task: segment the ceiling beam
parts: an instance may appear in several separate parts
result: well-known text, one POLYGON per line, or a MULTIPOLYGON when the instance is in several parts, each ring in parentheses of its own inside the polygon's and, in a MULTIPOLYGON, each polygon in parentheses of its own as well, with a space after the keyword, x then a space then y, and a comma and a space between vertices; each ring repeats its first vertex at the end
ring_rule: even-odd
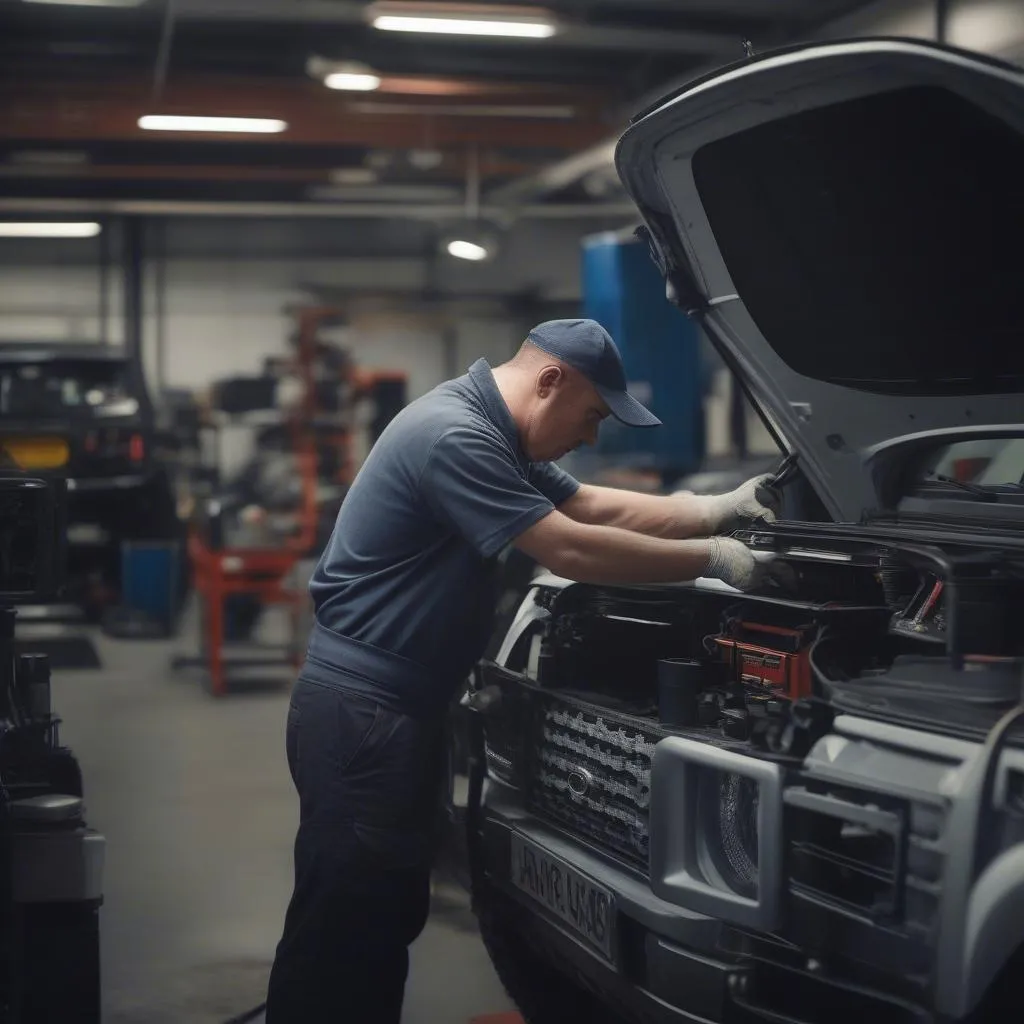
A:
MULTIPOLYGON (((551 164, 534 174, 494 188, 487 193, 487 201, 499 204, 511 204, 537 201, 580 180, 590 173, 597 172, 614 175, 614 157, 620 132, 591 146, 551 164)), ((630 115, 624 117, 621 130, 625 130, 627 117, 657 102, 671 92, 682 88, 689 82, 723 64, 719 59, 692 69, 683 77, 665 83, 634 102, 630 115)), ((830 0, 829 4, 823 4, 831 13, 867 6, 870 0, 830 0)), ((735 60, 740 61, 743 55, 736 53, 735 60)))
POLYGON ((261 142, 284 145, 294 143, 407 149, 421 144, 441 149, 469 145, 500 147, 540 147, 571 151, 591 144, 608 131, 603 121, 600 97, 573 92, 569 100, 557 89, 546 94, 560 106, 572 108, 574 115, 566 121, 543 116, 550 101, 537 92, 508 104, 496 104, 492 95, 479 97, 481 114, 472 113, 473 97, 459 97, 460 116, 447 116, 430 105, 445 98, 427 98, 410 109, 411 97, 405 97, 398 113, 390 113, 360 93, 357 100, 310 81, 190 78, 169 81, 158 104, 151 104, 148 83, 137 81, 76 83, 70 95, 62 82, 44 81, 28 87, 20 83, 0 92, 0 138, 7 140, 166 140, 171 146, 177 141, 243 141, 252 136, 150 132, 137 127, 138 117, 148 113, 276 118, 290 125, 284 134, 259 136, 261 142), (499 116, 501 106, 513 110, 513 116, 499 116), (529 109, 534 103, 542 107, 533 118, 529 109))

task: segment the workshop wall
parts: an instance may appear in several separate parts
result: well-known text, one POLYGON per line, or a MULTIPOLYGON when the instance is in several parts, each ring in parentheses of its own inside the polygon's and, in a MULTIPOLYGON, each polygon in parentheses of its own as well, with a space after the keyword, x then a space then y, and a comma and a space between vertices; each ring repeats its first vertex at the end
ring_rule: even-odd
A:
MULTIPOLYGON (((1024 4, 1019 0, 947 0, 945 16, 945 41, 951 45, 997 57, 1015 63, 1024 63, 1024 4)), ((831 39, 877 35, 908 37, 935 40, 938 23, 936 0, 879 0, 876 3, 830 23, 816 34, 818 38, 831 39)))
MULTIPOLYGON (((504 235, 497 259, 478 265, 447 259, 431 248, 418 254, 303 258, 297 255, 275 256, 274 248, 300 252, 305 239, 322 249, 323 222, 249 222, 226 219, 218 238, 203 222, 174 221, 170 256, 162 265, 162 299, 157 295, 158 267, 150 260, 145 277, 143 360, 152 386, 200 388, 225 375, 258 372, 266 357, 282 353, 292 326, 286 310, 296 304, 381 294, 383 306, 402 311, 402 297, 431 292, 489 300, 517 294, 536 294, 572 305, 579 297, 580 237, 595 223, 522 222, 504 235)), ((103 340, 100 312, 100 275, 93 246, 34 242, 17 248, 0 247, 0 339, 70 342, 103 340)), ((495 327, 483 331, 472 315, 458 331, 456 348, 440 326, 426 327, 401 311, 395 318, 378 317, 354 335, 360 361, 368 365, 398 367, 408 372, 411 395, 420 394, 479 354, 505 353, 503 317, 495 316, 495 327)), ((119 269, 115 260, 107 277, 107 341, 117 344, 124 340, 119 269)), ((356 221, 338 221, 336 249, 362 244, 373 250, 377 226, 356 221)), ((529 325, 516 323, 514 333, 529 325)))
MULTIPOLYGON (((77 341, 96 342, 100 337, 99 273, 95 267, 72 264, 42 266, 0 266, 0 340, 67 342, 77 341)), ((116 328, 120 339, 121 302, 119 282, 113 281, 108 291, 118 321, 116 328)))
MULTIPOLYGON (((404 236, 373 222, 225 218, 217 231, 208 222, 183 218, 157 225, 146 238, 151 254, 168 253, 168 258, 146 260, 141 353, 146 378, 155 397, 164 387, 201 390, 225 376, 259 374, 267 358, 286 354, 294 322, 288 308, 304 304, 357 300, 351 324, 332 333, 363 369, 397 369, 407 374, 409 398, 415 398, 483 355, 495 364, 512 353, 531 324, 503 309, 502 296, 526 292, 562 299, 571 315, 579 301, 580 223, 521 223, 504 235, 497 258, 480 266, 452 260, 424 244, 431 232, 415 225, 404 236), (404 301, 430 292, 470 298, 469 307, 444 311, 423 301, 404 301), (330 252, 349 252, 365 248, 369 255, 331 257, 330 252), (302 258, 304 249, 317 254, 317 258, 302 258)), ((0 339, 34 342, 124 342, 124 322, 116 224, 108 240, 114 255, 107 277, 106 334, 101 313, 101 282, 96 245, 46 241, 16 247, 0 245, 0 339)), ((248 428, 225 428, 222 438, 223 469, 230 474, 250 457, 253 434, 248 428)))

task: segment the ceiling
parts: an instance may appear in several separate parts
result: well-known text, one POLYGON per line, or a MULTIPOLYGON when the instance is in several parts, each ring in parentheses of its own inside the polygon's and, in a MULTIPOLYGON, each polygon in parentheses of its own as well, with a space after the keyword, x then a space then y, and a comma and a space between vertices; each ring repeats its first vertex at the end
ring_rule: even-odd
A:
MULTIPOLYGON (((370 25, 366 0, 143 0, 114 7, 22 0, 0 0, 0 212, 80 207, 138 212, 274 212, 416 216, 492 203, 531 203, 525 215, 571 216, 616 198, 607 176, 573 172, 570 159, 617 135, 629 116, 661 88, 713 65, 743 59, 745 39, 761 50, 802 35, 864 3, 834 0, 553 0, 544 7, 558 30, 546 39, 501 39, 382 31, 370 25), (288 124, 277 134, 247 135, 145 131, 137 120, 147 114, 273 118, 288 124), (319 75, 341 62, 357 62, 381 80, 372 93, 328 90, 319 75)), ((504 15, 512 5, 490 3, 504 15)), ((437 5, 415 0, 417 10, 437 5)))

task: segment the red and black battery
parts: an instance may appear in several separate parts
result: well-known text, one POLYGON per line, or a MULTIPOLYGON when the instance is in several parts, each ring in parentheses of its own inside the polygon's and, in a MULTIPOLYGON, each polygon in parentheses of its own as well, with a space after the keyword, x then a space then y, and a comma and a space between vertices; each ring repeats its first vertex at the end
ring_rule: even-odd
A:
POLYGON ((732 680, 743 685, 763 689, 766 697, 781 696, 794 700, 809 696, 812 691, 809 652, 814 633, 813 626, 789 627, 735 620, 728 626, 728 632, 713 638, 729 668, 732 680))

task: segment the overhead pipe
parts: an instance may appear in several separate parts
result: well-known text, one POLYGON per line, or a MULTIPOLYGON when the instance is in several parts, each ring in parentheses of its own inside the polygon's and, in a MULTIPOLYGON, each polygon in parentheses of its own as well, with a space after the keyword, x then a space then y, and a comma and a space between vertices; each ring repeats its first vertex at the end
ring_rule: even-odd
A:
POLYGON ((123 248, 122 257, 123 279, 124 347, 133 367, 140 366, 142 345, 142 307, 143 297, 144 223, 141 218, 130 217, 123 220, 123 248))
POLYGON ((605 141, 546 167, 534 174, 519 178, 488 191, 487 202, 497 205, 513 205, 518 202, 528 202, 567 187, 596 171, 606 170, 613 165, 616 139, 605 141))
MULTIPOLYGON (((96 215, 113 214, 131 216, 204 216, 307 217, 341 219, 407 219, 441 221, 463 217, 466 211, 463 204, 378 204, 358 203, 189 201, 167 200, 25 199, 0 197, 0 212, 39 213, 91 213, 96 215)), ((480 207, 480 218, 500 222, 511 220, 586 220, 627 217, 636 219, 637 211, 631 202, 601 203, 534 204, 512 210, 506 205, 485 205, 480 207)))
POLYGON ((157 395, 163 395, 167 379, 167 314, 166 303, 167 281, 167 235, 166 224, 160 220, 157 227, 158 235, 154 264, 154 283, 155 355, 154 363, 157 395))
POLYGON ((154 69, 154 78, 152 94, 153 103, 159 102, 166 80, 170 57, 171 45, 174 32, 175 8, 175 0, 164 0, 164 14, 154 69))
POLYGON ((98 240, 98 307, 99 337, 102 344, 110 344, 110 321, 109 308, 111 245, 109 225, 104 225, 98 240))
MULTIPOLYGON (((614 168, 614 154, 620 132, 613 137, 595 144, 569 157, 551 164, 535 173, 488 191, 485 198, 488 202, 514 205, 518 203, 534 202, 577 182, 594 172, 611 172, 614 168)), ((630 109, 622 113, 621 119, 623 131, 630 117, 660 101, 665 96, 701 76, 728 62, 724 59, 705 63, 687 72, 686 76, 663 84, 630 104, 630 109)), ((719 54, 724 58, 742 59, 747 50, 748 40, 729 36, 721 48, 703 51, 709 58, 719 54)), ((945 34, 947 0, 936 0, 936 18, 939 32, 945 34)), ((783 40, 768 38, 755 41, 760 52, 783 40)), ((814 37, 819 37, 832 21, 817 30, 814 37)), ((849 3, 851 10, 859 5, 849 3)))

